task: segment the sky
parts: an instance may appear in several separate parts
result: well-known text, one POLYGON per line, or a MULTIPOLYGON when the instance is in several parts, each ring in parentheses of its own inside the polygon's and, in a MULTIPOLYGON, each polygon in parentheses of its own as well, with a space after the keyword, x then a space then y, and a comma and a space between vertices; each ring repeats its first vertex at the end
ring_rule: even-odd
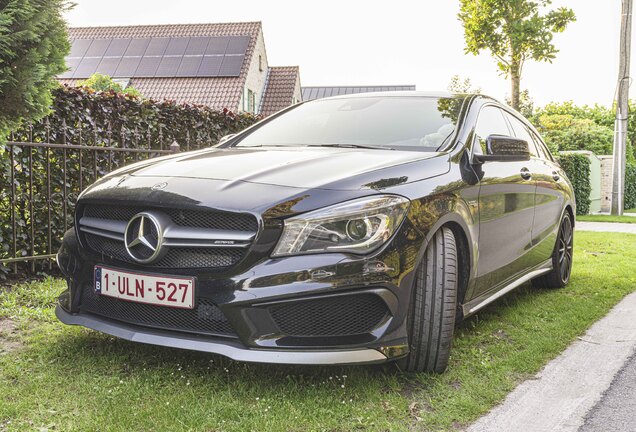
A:
MULTIPOLYGON (((484 93, 502 100, 509 94, 509 82, 499 74, 496 64, 487 52, 479 55, 465 54, 463 28, 457 17, 459 2, 455 0, 395 0, 387 1, 365 0, 323 0, 310 2, 286 0, 178 0, 110 0, 106 3, 95 0, 74 0, 76 7, 65 14, 70 27, 84 26, 262 21, 268 60, 271 66, 300 65, 301 84, 305 86, 368 85, 394 85, 415 84, 418 90, 446 90, 451 77, 457 75, 468 79, 484 93)), ((553 7, 566 6, 574 10, 578 20, 561 33, 554 36, 554 43, 560 51, 552 63, 526 63, 521 86, 529 91, 537 107, 553 101, 573 101, 578 104, 595 104, 610 105, 614 99, 617 79, 621 4, 621 0, 554 0, 553 7)))

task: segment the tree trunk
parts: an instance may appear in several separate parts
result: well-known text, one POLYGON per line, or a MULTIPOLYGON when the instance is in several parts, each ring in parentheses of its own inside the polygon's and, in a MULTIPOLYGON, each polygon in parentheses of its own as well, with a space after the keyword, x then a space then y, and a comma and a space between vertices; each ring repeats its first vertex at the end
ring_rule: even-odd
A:
POLYGON ((518 64, 512 64, 510 72, 511 90, 511 95, 510 99, 512 108, 519 111, 520 107, 520 68, 518 64))

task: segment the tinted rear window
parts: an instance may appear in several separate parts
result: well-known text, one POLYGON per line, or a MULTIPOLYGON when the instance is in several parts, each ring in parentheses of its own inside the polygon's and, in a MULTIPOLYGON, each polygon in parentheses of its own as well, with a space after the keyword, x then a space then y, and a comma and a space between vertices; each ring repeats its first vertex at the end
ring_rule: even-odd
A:
POLYGON ((300 146, 323 145, 354 145, 408 149, 435 150, 448 141, 453 134, 463 99, 458 98, 406 97, 362 97, 319 100, 302 104, 265 124, 251 133, 239 142, 236 146, 300 146))

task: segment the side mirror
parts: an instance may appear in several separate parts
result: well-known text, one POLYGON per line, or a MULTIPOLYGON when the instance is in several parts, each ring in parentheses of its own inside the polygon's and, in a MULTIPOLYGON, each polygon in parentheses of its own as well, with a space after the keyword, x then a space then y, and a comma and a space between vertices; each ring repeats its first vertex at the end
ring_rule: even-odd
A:
POLYGON ((218 144, 221 144, 231 139, 237 135, 235 134, 229 134, 224 136, 219 140, 218 144))
POLYGON ((488 161, 526 161, 530 159, 530 155, 529 146, 527 141, 519 138, 509 136, 497 135, 489 135, 487 138, 487 154, 475 154, 474 157, 476 161, 480 163, 488 161))

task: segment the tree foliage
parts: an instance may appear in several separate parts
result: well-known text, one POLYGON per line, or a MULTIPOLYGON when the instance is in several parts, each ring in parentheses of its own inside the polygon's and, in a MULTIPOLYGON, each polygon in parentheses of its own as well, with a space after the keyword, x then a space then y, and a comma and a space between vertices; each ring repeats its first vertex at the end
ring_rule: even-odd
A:
POLYGON ((141 97, 141 93, 135 88, 128 86, 124 88, 118 83, 113 80, 110 76, 98 73, 94 73, 91 77, 76 84, 77 87, 85 87, 98 92, 110 91, 124 94, 128 96, 141 97))
MULTIPOLYGON (((613 154, 614 124, 615 117, 613 109, 599 105, 590 106, 586 105, 579 106, 570 101, 569 102, 551 103, 537 110, 530 119, 540 132, 552 151, 567 150, 587 150, 599 155, 613 154)), ((636 115, 633 111, 636 107, 633 102, 630 102, 630 108, 627 147, 627 160, 631 162, 635 161, 636 127, 636 115)))
POLYGON ((57 86, 54 77, 66 70, 65 57, 70 48, 65 23, 62 14, 69 7, 66 0, 0 0, 0 140, 4 139, 8 130, 15 127, 23 120, 35 120, 47 115, 51 101, 51 90, 57 86))
POLYGON ((524 64, 528 60, 552 62, 558 51, 552 42, 553 34, 564 31, 568 24, 576 20, 572 9, 562 7, 543 13, 543 9, 551 4, 551 0, 460 0, 460 11, 458 16, 464 27, 466 52, 476 55, 483 50, 489 50, 496 60, 500 71, 511 80, 511 106, 519 111, 520 81, 524 64))
POLYGON ((468 94, 477 94, 481 93, 481 88, 477 87, 473 87, 470 77, 463 78, 458 75, 453 75, 447 87, 448 91, 453 93, 468 94))

